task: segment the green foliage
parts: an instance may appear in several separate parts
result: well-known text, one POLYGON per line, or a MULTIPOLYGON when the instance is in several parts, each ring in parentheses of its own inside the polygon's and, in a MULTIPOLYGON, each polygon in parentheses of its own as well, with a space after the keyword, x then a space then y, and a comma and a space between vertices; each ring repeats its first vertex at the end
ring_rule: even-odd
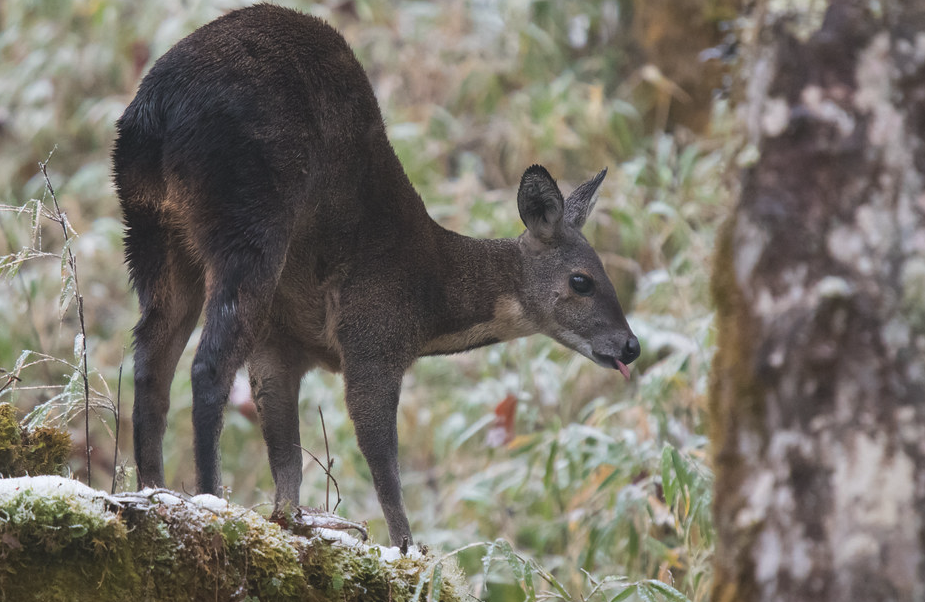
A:
MULTIPOLYGON (((707 460, 703 402, 714 341, 707 280, 714 233, 727 199, 724 176, 734 138, 691 140, 688 135, 646 132, 623 87, 634 71, 629 3, 622 0, 493 2, 293 2, 288 3, 329 19, 346 35, 371 76, 396 150, 433 216, 446 226, 473 236, 517 236, 522 229, 514 201, 521 172, 534 161, 546 164, 566 192, 604 166, 610 169, 586 234, 600 253, 643 348, 629 383, 544 339, 521 340, 461 355, 422 359, 407 375, 399 415, 402 475, 415 538, 437 550, 451 550, 481 599, 494 602, 552 595, 565 599, 642 600, 705 599, 709 588, 711 473, 707 460), (514 439, 504 446, 488 444, 496 405, 510 393, 518 400, 514 439), (465 546, 474 541, 496 541, 487 548, 465 546)), ((120 368, 138 312, 121 261, 121 225, 109 177, 109 151, 115 121, 153 60, 192 29, 222 12, 210 3, 148 3, 14 0, 0 5, 0 270, 0 366, 20 379, 0 394, 26 412, 30 426, 48 421, 75 424, 84 409, 72 280, 61 266, 69 248, 77 256, 86 315, 87 346, 92 417, 90 441, 96 450, 112 450, 117 429, 126 434, 130 425, 119 411, 120 368), (66 246, 58 226, 48 228, 47 196, 36 166, 57 146, 48 170, 75 236, 66 246)), ((324 458, 317 408, 322 407, 344 515, 369 519, 373 536, 385 539, 385 525, 343 404, 341 377, 312 372, 302 384, 303 446, 324 458)), ((237 407, 228 408, 222 442, 224 481, 236 503, 253 504, 272 501, 272 484, 259 428, 237 407)), ((192 486, 189 366, 195 334, 175 378, 164 453, 168 485, 181 490, 192 486)), ((308 461, 302 501, 320 506, 327 483, 321 470, 308 461)), ((125 472, 131 441, 122 434, 116 462, 94 464, 95 473, 125 472)), ((120 389, 127 405, 132 396, 130 360, 120 389)), ((232 521, 219 534, 234 542, 246 538, 232 521)), ((343 578, 333 575, 329 587, 344 588, 343 578)), ((719 104, 717 126, 723 125, 724 107, 719 104)), ((268 576, 267 589, 282 587, 268 576)))
POLYGON ((585 593, 572 592, 551 573, 532 559, 526 559, 517 554, 506 540, 499 539, 492 542, 470 544, 432 561, 429 571, 425 571, 412 600, 418 601, 424 585, 433 583, 435 591, 441 575, 441 570, 446 560, 468 550, 484 548, 481 558, 483 569, 483 580, 486 584, 487 599, 507 600, 512 599, 534 602, 541 599, 555 599, 578 602, 637 599, 647 602, 662 600, 669 602, 688 602, 688 598, 675 588, 657 579, 648 579, 632 582, 625 578, 607 577, 600 581, 595 580, 586 574, 590 589, 585 593), (490 573, 497 564, 511 572, 516 584, 492 583, 487 579, 490 573), (543 582, 549 589, 538 589, 543 582))

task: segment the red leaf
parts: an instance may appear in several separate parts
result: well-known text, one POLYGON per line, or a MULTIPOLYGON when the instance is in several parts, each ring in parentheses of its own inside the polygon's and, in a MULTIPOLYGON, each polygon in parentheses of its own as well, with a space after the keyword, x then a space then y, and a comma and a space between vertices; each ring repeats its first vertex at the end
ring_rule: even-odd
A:
POLYGON ((517 399, 513 394, 509 394, 500 402, 496 406, 494 410, 495 416, 494 426, 489 430, 486 437, 488 445, 492 447, 499 447, 508 443, 515 437, 514 429, 517 403, 517 399))

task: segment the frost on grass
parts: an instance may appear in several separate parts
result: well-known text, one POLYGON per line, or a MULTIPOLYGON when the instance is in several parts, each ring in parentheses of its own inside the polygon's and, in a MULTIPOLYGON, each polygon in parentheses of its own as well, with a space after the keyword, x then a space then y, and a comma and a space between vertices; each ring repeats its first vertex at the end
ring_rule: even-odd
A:
MULTIPOLYGON (((396 548, 366 545, 341 532, 319 529, 310 537, 295 535, 251 510, 212 496, 189 497, 157 489, 112 496, 59 476, 0 479, 0 600, 99 601, 135 599, 170 600, 395 600, 413 600, 421 580, 433 575, 434 560, 417 552, 402 557, 396 548)), ((452 602, 466 597, 462 578, 453 570, 443 569, 438 599, 452 602)), ((429 587, 420 587, 419 599, 426 601, 429 587)))

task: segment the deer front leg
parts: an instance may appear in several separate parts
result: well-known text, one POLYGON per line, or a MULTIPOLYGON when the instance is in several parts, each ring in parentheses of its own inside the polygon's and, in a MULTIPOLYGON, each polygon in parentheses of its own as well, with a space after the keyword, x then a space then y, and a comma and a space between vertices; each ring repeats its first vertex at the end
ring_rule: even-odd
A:
POLYGON ((403 370, 364 365, 356 366, 346 365, 345 370, 346 398, 347 409, 354 425, 358 443, 370 469, 379 502, 386 520, 392 545, 401 546, 412 543, 412 538, 402 499, 398 460, 397 409, 403 370))

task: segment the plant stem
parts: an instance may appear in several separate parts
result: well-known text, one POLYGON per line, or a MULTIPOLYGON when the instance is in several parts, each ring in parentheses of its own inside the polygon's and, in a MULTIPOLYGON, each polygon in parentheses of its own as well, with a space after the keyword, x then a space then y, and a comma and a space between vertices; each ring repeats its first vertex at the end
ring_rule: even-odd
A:
POLYGON ((70 239, 68 232, 68 224, 66 216, 60 209, 56 194, 47 172, 47 164, 51 157, 51 153, 46 161, 39 163, 46 188, 53 201, 55 212, 54 219, 61 225, 65 242, 65 246, 67 253, 67 264, 73 278, 76 304, 79 322, 81 341, 81 360, 80 370, 83 383, 84 397, 86 462, 87 472, 87 485, 91 487, 91 450, 89 430, 89 387, 86 333, 83 304, 77 273, 76 259, 68 243, 70 239))

